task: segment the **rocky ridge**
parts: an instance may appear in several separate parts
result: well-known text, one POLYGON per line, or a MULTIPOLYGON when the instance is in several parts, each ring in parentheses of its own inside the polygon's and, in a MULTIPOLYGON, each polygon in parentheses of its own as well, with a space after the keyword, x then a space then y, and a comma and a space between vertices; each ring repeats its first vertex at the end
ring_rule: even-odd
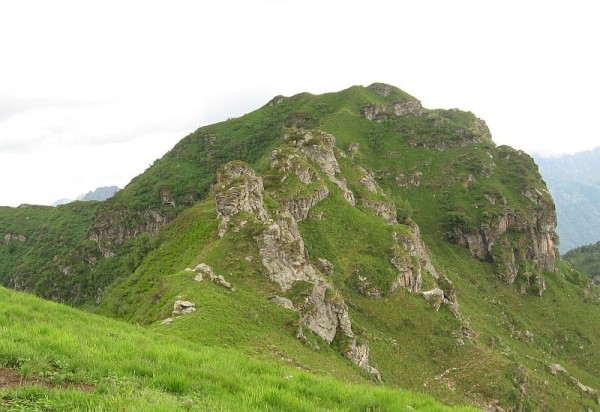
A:
MULTIPOLYGON (((224 164, 221 169, 215 192, 217 207, 221 217, 220 236, 226 235, 228 229, 227 224, 233 216, 243 210, 251 213, 256 221, 263 222, 264 228, 255 238, 262 263, 270 280, 278 284, 282 291, 288 290, 295 282, 304 281, 312 284, 312 290, 303 305, 299 310, 301 323, 330 344, 338 334, 345 340, 348 348, 342 354, 374 376, 380 377, 379 371, 368 364, 369 348, 357 343, 353 333, 347 307, 342 299, 330 299, 330 295, 338 296, 334 288, 311 263, 305 250, 303 240, 299 232, 295 218, 286 210, 280 212, 273 218, 269 218, 262 202, 263 192, 262 182, 248 166, 242 166, 237 162, 224 164), (303 309, 310 306, 310 311, 303 309), (250 208, 249 199, 252 199, 250 208)), ((298 337, 303 338, 303 331, 299 329, 298 337)))
MULTIPOLYGON (((370 172, 360 167, 356 168, 359 177, 356 184, 361 185, 367 195, 356 196, 349 188, 337 158, 346 158, 345 154, 335 146, 335 137, 319 130, 287 130, 284 136, 284 145, 271 153, 271 171, 267 178, 277 183, 267 194, 277 199, 282 209, 267 211, 264 201, 265 191, 262 179, 247 165, 237 161, 228 163, 221 167, 214 188, 217 212, 220 219, 219 236, 223 236, 230 230, 239 230, 231 225, 233 221, 240 225, 258 224, 260 228, 254 237, 265 275, 285 293, 298 282, 306 282, 311 286, 301 302, 295 302, 276 296, 271 299, 273 303, 299 311, 300 323, 330 344, 339 336, 345 341, 343 354, 365 370, 376 376, 380 373, 368 363, 368 344, 359 345, 356 341, 347 307, 341 295, 327 277, 333 270, 331 263, 321 257, 313 263, 307 253, 297 223, 308 218, 311 209, 331 193, 326 181, 336 186, 345 200, 352 206, 361 205, 372 210, 388 224, 398 225, 395 209, 370 172), (241 218, 233 218, 243 212, 248 214, 241 218), (292 196, 301 193, 297 198, 292 196)), ((405 233, 394 232, 395 245, 390 263, 399 272, 388 291, 373 287, 368 277, 359 277, 358 291, 373 298, 378 298, 404 287, 414 293, 421 293, 429 301, 433 295, 437 309, 444 303, 457 318, 461 318, 455 290, 450 280, 434 268, 417 226, 412 222, 405 233), (432 290, 422 291, 423 276, 429 276, 435 286, 432 290)), ((302 339, 304 335, 300 327, 298 337, 302 339)))

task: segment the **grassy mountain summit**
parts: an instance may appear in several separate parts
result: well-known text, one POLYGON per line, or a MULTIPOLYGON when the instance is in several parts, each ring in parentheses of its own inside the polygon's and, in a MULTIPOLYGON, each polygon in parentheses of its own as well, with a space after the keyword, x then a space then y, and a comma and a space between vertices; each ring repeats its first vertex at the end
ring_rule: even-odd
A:
POLYGON ((506 146, 495 146, 485 122, 467 111, 424 109, 418 100, 391 85, 376 84, 320 95, 277 96, 261 108, 242 117, 199 128, 108 201, 60 206, 51 212, 31 206, 1 210, 0 276, 4 284, 139 324, 197 345, 226 347, 252 357, 291 364, 311 373, 427 392, 447 403, 468 403, 493 410, 562 410, 597 407, 600 363, 600 303, 598 289, 558 258, 555 206, 531 156, 506 146), (44 239, 55 241, 51 250, 44 249, 44 239))

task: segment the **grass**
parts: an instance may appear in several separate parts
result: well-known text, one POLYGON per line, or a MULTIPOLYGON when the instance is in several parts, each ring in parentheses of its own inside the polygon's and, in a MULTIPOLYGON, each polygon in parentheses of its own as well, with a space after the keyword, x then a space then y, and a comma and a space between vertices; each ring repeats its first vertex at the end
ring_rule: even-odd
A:
POLYGON ((414 409, 432 411, 475 410, 467 407, 447 408, 424 395, 382 387, 350 384, 330 378, 313 376, 294 368, 249 358, 236 351, 203 345, 161 332, 149 330, 38 299, 24 294, 0 288, 0 367, 16 369, 24 379, 34 377, 46 382, 0 389, 0 409, 5 410, 41 410, 45 411, 88 410, 169 411, 184 410, 293 410, 304 411, 347 410, 377 411, 414 409), (67 387, 66 382, 87 385, 67 387))

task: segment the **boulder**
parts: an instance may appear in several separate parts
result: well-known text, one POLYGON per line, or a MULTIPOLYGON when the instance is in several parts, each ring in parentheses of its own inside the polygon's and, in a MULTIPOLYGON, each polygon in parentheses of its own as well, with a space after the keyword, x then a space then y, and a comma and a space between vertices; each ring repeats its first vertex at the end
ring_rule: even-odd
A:
POLYGON ((284 297, 276 296, 270 297, 269 301, 274 304, 291 310, 295 310, 295 308, 292 301, 284 297))
POLYGON ((189 301, 181 300, 176 300, 174 304, 174 305, 172 313, 173 316, 179 316, 191 313, 195 311, 196 311, 195 304, 189 301))

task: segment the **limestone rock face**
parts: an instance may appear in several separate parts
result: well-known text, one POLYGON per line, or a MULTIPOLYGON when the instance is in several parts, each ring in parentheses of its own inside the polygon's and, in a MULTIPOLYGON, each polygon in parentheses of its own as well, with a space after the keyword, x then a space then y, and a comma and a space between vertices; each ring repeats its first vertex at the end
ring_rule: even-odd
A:
MULTIPOLYGON (((221 168, 215 188, 215 193, 218 215, 221 219, 219 234, 222 236, 227 230, 227 222, 236 214, 243 211, 250 213, 265 227, 254 238, 257 244, 259 257, 269 279, 274 282, 284 291, 289 290, 295 282, 302 281, 312 284, 312 290, 298 310, 302 324, 330 344, 337 334, 349 340, 349 347, 356 349, 343 354, 362 368, 379 377, 379 372, 368 364, 368 348, 356 345, 347 307, 337 292, 310 263, 295 217, 288 209, 292 209, 301 218, 306 218, 310 208, 329 193, 323 191, 314 199, 302 205, 286 204, 275 219, 268 219, 268 215, 263 203, 263 188, 262 181, 249 166, 240 162, 231 162, 221 168)), ((345 187, 346 183, 343 177, 335 176, 341 172, 334 153, 335 143, 333 136, 319 132, 316 137, 310 132, 303 131, 301 135, 287 136, 286 139, 291 142, 310 160, 318 164, 322 172, 334 183, 351 195, 352 205, 354 201, 352 193, 345 187)), ((297 168, 298 163, 294 160, 294 152, 283 155, 280 151, 272 156, 272 167, 296 172, 304 170, 308 173, 297 176, 309 185, 317 176, 307 168, 297 168)), ((195 272, 202 277, 215 277, 209 265, 201 264, 196 267, 195 272)), ((276 296, 270 301, 291 309, 295 307, 293 303, 287 299, 276 296)))
POLYGON ((436 270, 429 257, 429 253, 421 236, 419 228, 415 223, 409 226, 409 234, 393 233, 396 241, 411 259, 406 259, 406 257, 398 262, 391 261, 398 268, 399 276, 392 285, 392 290, 402 287, 410 289, 413 292, 421 292, 423 283, 423 276, 426 274, 432 277, 437 287, 428 291, 422 292, 425 299, 434 302, 437 310, 444 303, 457 319, 462 319, 455 288, 451 281, 442 273, 436 270))
POLYGON ((297 130, 292 133, 286 134, 283 139, 297 147, 306 155, 306 157, 310 160, 316 163, 329 180, 340 188, 344 197, 350 204, 355 205, 355 201, 354 194, 348 189, 346 180, 341 174, 340 167, 336 157, 336 151, 337 151, 335 138, 333 135, 320 131, 303 131, 297 130))
POLYGON ((377 93, 384 97, 386 97, 390 95, 392 91, 392 86, 382 83, 374 83, 367 87, 368 89, 372 90, 377 93))
POLYGON ((373 120, 378 121, 386 120, 388 116, 387 111, 385 106, 380 104, 373 104, 364 107, 361 111, 364 117, 369 120, 373 120))
POLYGON ((338 301, 328 299, 327 295, 328 291, 332 291, 332 286, 321 280, 317 280, 307 301, 308 305, 312 306, 311 310, 303 314, 302 318, 305 325, 330 344, 332 342, 339 330, 343 335, 351 338, 355 337, 352 330, 347 308, 345 304, 342 300, 338 301))
POLYGON ((219 228, 219 236, 221 237, 227 232, 227 225, 232 216, 242 211, 248 212, 255 216, 258 220, 267 220, 267 213, 263 205, 263 186, 262 179, 256 175, 252 169, 244 163, 240 162, 230 162, 222 166, 217 176, 218 183, 215 187, 215 195, 217 207, 217 216, 222 219, 219 228))
POLYGON ((304 247, 304 243, 297 226, 295 219, 290 215, 271 223, 267 227, 256 239, 262 263, 267 270, 268 276, 271 280, 279 285, 284 291, 289 289, 294 282, 302 280, 306 281, 315 277, 316 273, 315 269, 309 264, 304 247))
POLYGON ((167 214, 160 210, 156 209, 146 209, 142 211, 136 212, 126 209, 116 209, 100 209, 94 226, 87 238, 97 243, 102 256, 106 258, 109 258, 115 255, 115 249, 127 240, 132 239, 142 233, 148 233, 155 236, 163 226, 170 220, 167 214))
POLYGON ((473 256, 483 261, 494 261, 497 275, 508 284, 512 284, 520 275, 525 281, 525 290, 534 285, 537 293, 542 294, 545 289, 545 284, 540 272, 554 271, 557 254, 557 247, 555 243, 556 214, 550 196, 530 189, 525 189, 523 195, 530 199, 537 206, 531 209, 531 213, 518 215, 510 209, 506 209, 503 215, 490 218, 488 222, 476 229, 468 232, 460 228, 454 228, 449 239, 467 247, 473 256), (516 244, 511 237, 511 233, 519 233, 522 239, 516 244))
POLYGON ((405 100, 397 102, 393 104, 393 111, 396 116, 401 116, 418 115, 422 113, 423 109, 420 101, 415 99, 416 100, 405 100))
POLYGON ((369 365, 369 358, 370 350, 369 346, 365 344, 359 345, 354 342, 350 345, 350 348, 347 353, 347 356, 350 360, 369 373, 374 376, 379 380, 381 380, 381 376, 380 372, 376 369, 369 365))
POLYGON ((286 209, 298 222, 306 219, 311 209, 330 194, 327 185, 323 185, 315 190, 307 196, 288 199, 282 201, 283 205, 286 209))

